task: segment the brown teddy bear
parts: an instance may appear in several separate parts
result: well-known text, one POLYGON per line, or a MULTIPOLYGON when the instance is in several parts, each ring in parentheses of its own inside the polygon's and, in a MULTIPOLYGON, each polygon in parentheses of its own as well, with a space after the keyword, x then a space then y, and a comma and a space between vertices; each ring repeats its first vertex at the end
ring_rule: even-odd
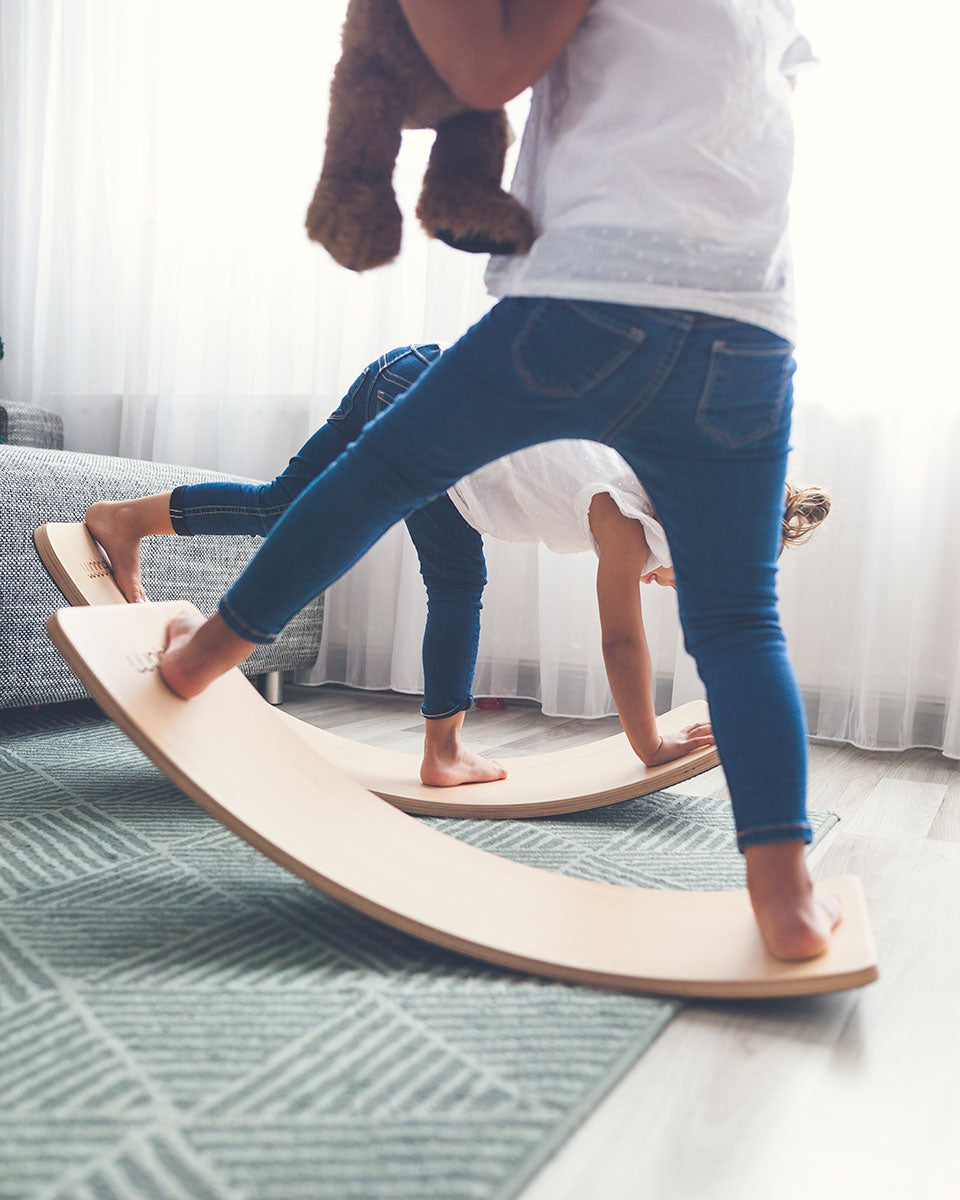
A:
POLYGON ((458 249, 480 253, 527 253, 535 237, 527 209, 499 187, 510 133, 504 109, 482 111, 470 108, 451 93, 420 49, 396 0, 350 0, 342 33, 342 54, 333 76, 324 164, 305 222, 310 238, 321 243, 338 263, 358 272, 384 264, 399 254, 402 220, 391 180, 403 128, 436 128, 436 135, 416 212, 427 233, 458 249))

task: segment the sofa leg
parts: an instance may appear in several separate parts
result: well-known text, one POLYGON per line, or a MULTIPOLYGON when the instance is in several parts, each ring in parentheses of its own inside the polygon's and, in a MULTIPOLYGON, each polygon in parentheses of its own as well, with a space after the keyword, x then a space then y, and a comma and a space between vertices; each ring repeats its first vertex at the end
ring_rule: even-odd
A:
POLYGON ((275 671, 264 674, 260 678, 262 693, 267 702, 273 705, 280 705, 283 701, 283 689, 284 677, 282 671, 275 671))

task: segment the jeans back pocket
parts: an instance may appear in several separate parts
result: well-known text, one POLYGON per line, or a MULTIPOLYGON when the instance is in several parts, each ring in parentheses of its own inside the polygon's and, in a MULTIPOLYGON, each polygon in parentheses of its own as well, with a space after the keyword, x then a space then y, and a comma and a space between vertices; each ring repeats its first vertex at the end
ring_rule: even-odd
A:
POLYGON ((738 448, 761 440, 775 430, 779 424, 795 365, 791 348, 782 342, 775 346, 731 345, 723 341, 713 343, 705 384, 695 415, 699 426, 713 438, 727 447, 738 448))
POLYGON ((357 401, 357 397, 364 385, 369 383, 376 363, 367 366, 362 373, 358 376, 342 399, 337 409, 329 416, 328 421, 343 421, 352 414, 357 401))
POLYGON ((578 399, 609 377, 639 349, 646 337, 645 331, 635 327, 630 307, 604 302, 577 302, 546 298, 538 301, 513 343, 513 360, 516 368, 531 391, 561 399, 578 399))

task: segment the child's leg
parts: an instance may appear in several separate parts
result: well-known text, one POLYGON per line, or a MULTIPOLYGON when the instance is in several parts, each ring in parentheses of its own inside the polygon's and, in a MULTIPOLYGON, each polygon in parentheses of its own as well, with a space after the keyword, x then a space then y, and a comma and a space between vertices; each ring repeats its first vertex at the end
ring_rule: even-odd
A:
POLYGON ((210 481, 176 488, 171 494, 170 515, 174 532, 182 536, 235 534, 266 537, 279 519, 307 486, 333 462, 351 440, 350 434, 331 418, 312 436, 290 461, 282 473, 269 483, 244 483, 229 481, 210 481))
POLYGON ((268 484, 244 484, 229 482, 212 482, 175 489, 171 499, 171 518, 176 533, 183 535, 234 533, 265 537, 297 498, 394 399, 408 389, 441 352, 436 345, 397 347, 366 366, 345 394, 338 408, 301 448, 278 477, 268 484))
POLYGON ((430 362, 440 355, 438 346, 398 347, 367 366, 344 396, 338 409, 295 455, 281 474, 269 484, 214 481, 179 487, 170 492, 128 501, 95 503, 87 512, 85 522, 108 556, 118 585, 130 603, 146 600, 140 573, 139 542, 144 536, 175 533, 182 536, 234 534, 265 537, 298 496, 322 472, 390 401, 409 387, 430 362))
POLYGON ((406 518, 407 527, 416 548, 428 597, 428 609, 422 649, 425 691, 421 711, 425 719, 425 739, 421 778, 426 785, 447 786, 505 778, 506 773, 500 765, 463 747, 460 737, 465 714, 472 704, 471 688, 475 669, 480 628, 481 599, 486 580, 482 537, 466 523, 448 497, 444 494, 406 518))
POLYGON ((84 521, 109 558, 116 583, 130 603, 147 600, 141 581, 139 546, 142 537, 161 534, 194 535, 251 535, 264 537, 301 491, 340 454, 351 439, 330 420, 300 450, 280 476, 268 484, 213 481, 178 487, 169 492, 131 500, 96 503, 87 510, 84 521))
MULTIPOLYGON (((729 787, 740 847, 745 855, 748 886, 760 929, 770 952, 783 959, 802 959, 824 952, 840 913, 835 898, 816 893, 802 852, 812 836, 806 814, 806 729, 802 702, 779 621, 775 588, 775 559, 783 491, 779 469, 772 473, 756 461, 737 470, 734 478, 699 461, 696 484, 687 479, 682 494, 689 524, 704 525, 702 501, 711 493, 715 506, 704 531, 712 544, 708 551, 701 538, 685 536, 683 523, 664 521, 674 558, 684 639, 706 688, 715 737, 729 787), (765 548, 757 548, 763 507, 770 513, 765 548)), ((652 489, 657 506, 678 508, 652 489)))
POLYGON ((716 740, 730 791, 740 848, 745 852, 749 892, 765 942, 773 954, 789 960, 821 954, 840 915, 838 902, 815 891, 802 854, 811 834, 805 807, 807 742, 803 706, 779 621, 776 582, 790 421, 792 356, 786 343, 759 329, 700 318, 691 328, 687 353, 658 404, 618 431, 612 440, 646 486, 664 524, 673 557, 684 638, 706 688, 716 740))

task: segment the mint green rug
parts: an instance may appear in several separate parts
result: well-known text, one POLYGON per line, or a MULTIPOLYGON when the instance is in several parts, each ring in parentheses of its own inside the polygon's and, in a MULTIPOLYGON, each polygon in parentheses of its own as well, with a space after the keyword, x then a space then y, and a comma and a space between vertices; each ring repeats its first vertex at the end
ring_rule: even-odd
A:
MULTIPOLYGON (((391 931, 316 892, 233 837, 173 787, 92 703, 0 713, 0 1199, 5 1200, 502 1200, 514 1196, 678 1011, 676 1002, 572 986, 488 967, 391 931)), ((436 821, 454 837, 539 867, 603 880, 671 888, 740 887, 744 879, 725 802, 663 793, 587 813, 536 821, 436 821)), ((813 814, 818 837, 837 819, 813 814)))

